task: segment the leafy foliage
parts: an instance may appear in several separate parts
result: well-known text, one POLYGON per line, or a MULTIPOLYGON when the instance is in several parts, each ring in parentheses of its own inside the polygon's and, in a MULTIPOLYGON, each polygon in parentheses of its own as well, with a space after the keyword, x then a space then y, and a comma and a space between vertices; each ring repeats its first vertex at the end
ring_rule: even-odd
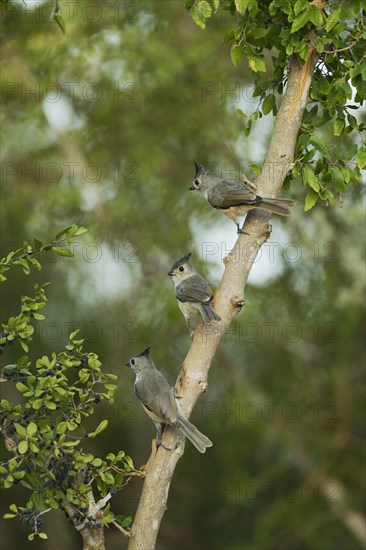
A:
POLYGON ((186 5, 191 12, 193 20, 203 29, 206 24, 206 20, 219 11, 230 13, 237 22, 227 30, 224 41, 231 42, 231 60, 236 67, 246 57, 255 79, 255 88, 252 96, 259 98, 260 104, 251 116, 244 115, 246 126, 245 134, 250 135, 253 120, 272 113, 276 115, 281 95, 286 84, 289 56, 295 56, 301 64, 305 62, 311 50, 315 48, 318 56, 318 61, 311 87, 309 104, 305 114, 295 153, 295 165, 285 181, 287 188, 293 179, 299 178, 308 189, 305 204, 305 210, 311 209, 319 199, 334 205, 336 195, 345 192, 348 184, 358 182, 361 178, 361 170, 366 166, 366 141, 361 139, 361 133, 366 129, 365 123, 358 119, 355 112, 366 98, 366 67, 362 62, 366 46, 365 3, 357 0, 336 2, 299 0, 292 2, 285 0, 274 0, 270 3, 253 0, 225 0, 220 4, 189 0, 186 5), (336 147, 327 145, 329 133, 344 140, 336 147))
MULTIPOLYGON (((97 497, 102 499, 112 495, 126 483, 131 476, 136 474, 131 458, 121 451, 116 454, 110 453, 103 460, 82 448, 81 442, 89 438, 96 438, 108 425, 108 420, 103 420, 89 433, 83 422, 94 413, 95 407, 104 401, 113 403, 116 375, 103 373, 98 355, 83 350, 83 339, 77 339, 78 329, 70 334, 68 343, 63 350, 48 357, 44 355, 33 361, 23 355, 13 364, 8 364, 2 369, 0 381, 14 384, 20 397, 12 402, 6 399, 1 399, 1 433, 7 449, 13 456, 4 460, 0 467, 1 488, 8 489, 19 483, 29 491, 29 499, 25 507, 10 506, 11 513, 4 514, 5 520, 16 517, 32 526, 33 531, 28 538, 33 541, 34 537, 48 538, 42 530, 45 521, 40 516, 53 509, 66 508, 69 512, 71 504, 73 512, 72 518, 76 527, 100 529, 116 518, 106 505, 101 519, 90 503, 97 497)), ((46 284, 40 287, 36 283, 34 297, 21 296, 21 314, 12 317, 3 325, 0 340, 1 351, 17 342, 27 353, 34 334, 34 322, 45 320, 45 315, 37 313, 46 306, 46 284)), ((73 238, 86 232, 84 228, 73 225, 65 228, 58 233, 54 241, 45 245, 36 239, 33 248, 26 243, 2 261, 2 267, 8 269, 13 265, 20 265, 25 274, 29 274, 31 265, 41 269, 41 262, 33 256, 51 248, 56 254, 69 256, 72 252, 64 245, 73 243, 73 238)), ((130 522, 129 518, 121 518, 125 526, 130 522)))
POLYGON ((41 271, 42 267, 40 263, 34 256, 50 250, 56 254, 61 256, 74 257, 71 247, 66 245, 71 245, 75 243, 74 238, 88 232, 84 227, 78 227, 75 223, 64 228, 57 233, 53 241, 45 244, 35 237, 33 246, 24 241, 21 247, 14 251, 9 252, 8 255, 0 260, 0 283, 6 280, 4 273, 10 269, 10 266, 19 265, 22 269, 24 273, 28 275, 32 266, 41 271))
MULTIPOLYGON (((236 115, 234 108, 254 103, 246 92, 253 89, 253 73, 244 59, 237 70, 221 43, 231 17, 229 11, 211 18, 204 33, 184 16, 184 3, 153 0, 114 3, 98 0, 100 18, 82 17, 85 2, 72 3, 75 16, 72 21, 63 2, 68 36, 65 41, 56 26, 42 16, 48 6, 43 3, 28 17, 21 19, 19 11, 11 10, 4 22, 2 79, 13 84, 13 92, 3 98, 3 158, 14 170, 3 182, 2 242, 29 240, 47 227, 51 234, 74 219, 89 228, 102 255, 98 263, 88 261, 84 246, 76 249, 77 261, 42 262, 42 275, 53 284, 48 290, 47 320, 35 323, 34 350, 39 336, 44 356, 63 349, 67 334, 80 326, 85 348, 108 358, 108 371, 119 375, 125 391, 115 393, 114 414, 87 418, 90 432, 104 417, 109 419, 108 429, 95 439, 81 441, 85 452, 96 443, 101 460, 130 441, 137 453, 133 460, 144 464, 154 431, 133 397, 132 378, 120 368, 121 355, 131 357, 150 342, 154 347, 157 364, 164 366, 173 381, 180 361, 186 354, 189 341, 166 271, 175 257, 194 249, 198 268, 216 285, 233 238, 231 224, 186 191, 194 174, 193 159, 219 164, 222 171, 243 170, 251 159, 262 160, 270 132, 262 131, 263 118, 253 125, 250 139, 244 141, 241 132, 253 119, 236 115), (74 113, 58 138, 42 107, 52 81, 74 113), (68 170, 69 163, 98 163, 103 173, 89 193, 89 182, 68 170), (60 348, 44 329, 55 322, 63 329, 60 348), (59 178, 47 178, 45 168, 52 159, 63 172, 59 178), (136 263, 125 261, 132 248, 123 247, 134 242, 136 263), (91 83, 98 93, 89 100, 84 83, 91 83), (125 280, 124 289, 109 293, 118 279, 125 280), (207 82, 213 86, 212 95, 202 95, 207 82), (127 320, 135 328, 131 338, 125 328, 127 320), (85 330, 90 320, 100 333, 85 330), (29 171, 22 182, 22 168, 29 171), (119 5, 119 15, 110 8, 119 5), (113 251, 110 261, 105 248, 113 251)), ((273 234, 255 265, 267 272, 265 287, 254 272, 247 292, 245 309, 220 346, 208 390, 195 411, 194 422, 217 443, 202 462, 189 447, 174 477, 167 521, 161 525, 160 545, 186 550, 186 532, 195 548, 361 548, 341 518, 365 509, 363 426, 364 381, 359 366, 364 360, 362 325, 364 288, 364 251, 359 234, 364 222, 362 186, 348 186, 346 208, 325 208, 320 199, 310 216, 297 207, 293 217, 274 220, 273 234), (314 473, 334 478, 343 492, 348 511, 343 515, 335 498, 323 499, 321 489, 327 480, 314 482, 314 473), (297 422, 286 420, 286 406, 303 414, 297 422), (282 335, 288 325, 301 333, 295 342, 282 335), (294 247, 277 243, 279 224, 294 247), (293 486, 303 493, 295 502, 285 494, 293 486), (294 248, 298 252, 296 261, 287 260, 294 248)), ((78 548, 80 536, 57 511, 46 515, 49 547, 78 548)), ((21 270, 15 268, 5 287, 3 319, 18 313, 18 294, 32 296, 31 273, 25 290, 21 270)), ((37 547, 23 539, 27 524, 2 520, 3 544, 10 550, 37 547)), ((123 515, 125 504, 138 497, 133 479, 110 508, 123 515)), ((19 484, 3 493, 4 513, 13 501, 20 507, 25 489, 19 484)), ((106 533, 108 549, 121 547, 120 535, 112 528, 106 533)), ((323 140, 332 153, 340 142, 330 126, 323 140)), ((16 364, 17 345, 5 349, 3 357, 16 364)), ((4 395, 13 395, 13 383, 3 383, 4 395)), ((293 195, 300 202, 304 190, 298 186, 293 195)), ((353 145, 351 133, 343 145, 353 145)), ((278 93, 271 89, 278 105, 278 93)))

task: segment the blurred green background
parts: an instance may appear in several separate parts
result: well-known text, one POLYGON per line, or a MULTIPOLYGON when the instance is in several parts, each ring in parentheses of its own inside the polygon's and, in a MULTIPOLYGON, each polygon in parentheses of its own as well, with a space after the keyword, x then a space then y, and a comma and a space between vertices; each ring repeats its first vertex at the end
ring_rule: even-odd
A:
MULTIPOLYGON (((77 222, 90 230, 75 248, 75 259, 46 257, 43 271, 27 277, 16 270, 2 288, 2 321, 18 311, 19 295, 31 292, 34 282, 51 281, 45 321, 38 324, 31 354, 33 358, 62 349, 71 330, 80 327, 88 351, 98 352, 106 371, 119 375, 119 388, 114 405, 97 411, 93 423, 109 417, 109 427, 90 448, 99 456, 122 449, 132 456, 137 468, 148 460, 154 429, 133 394, 133 375, 122 364, 150 344, 156 364, 173 382, 191 342, 167 273, 173 260, 192 250, 197 268, 217 287, 224 268, 222 260, 236 240, 234 223, 209 208, 203 198, 187 191, 194 174, 193 159, 207 165, 224 175, 252 174, 251 163, 262 163, 274 121, 269 118, 257 121, 249 138, 245 138, 242 111, 250 113, 258 106, 251 95, 253 88, 246 65, 234 68, 222 39, 230 17, 219 15, 203 32, 191 21, 182 1, 136 1, 62 2, 67 36, 48 20, 54 2, 14 3, 2 23, 2 202, 1 223, 2 257, 24 239, 50 239, 63 226, 77 222)), ((254 265, 246 290, 246 306, 224 338, 210 371, 208 392, 199 402, 191 418, 215 443, 203 457, 189 444, 174 476, 157 548, 182 550, 363 549, 365 484, 364 453, 364 359, 363 318, 365 289, 363 184, 352 188, 334 207, 319 205, 306 214, 302 211, 305 192, 296 181, 287 193, 299 202, 290 220, 272 219, 273 232, 254 265)), ((27 542, 28 527, 1 519, 1 549, 29 548, 71 550, 81 548, 81 538, 59 511, 47 515, 48 541, 27 542)), ((138 480, 114 497, 113 512, 134 515, 141 485, 138 480)), ((21 489, 2 494, 2 516, 10 502, 24 503, 25 495, 21 489)), ((127 547, 113 526, 105 535, 108 549, 127 547)), ((6 365, 22 353, 8 347, 1 363, 6 365)), ((1 388, 4 396, 13 397, 12 388, 1 388)))

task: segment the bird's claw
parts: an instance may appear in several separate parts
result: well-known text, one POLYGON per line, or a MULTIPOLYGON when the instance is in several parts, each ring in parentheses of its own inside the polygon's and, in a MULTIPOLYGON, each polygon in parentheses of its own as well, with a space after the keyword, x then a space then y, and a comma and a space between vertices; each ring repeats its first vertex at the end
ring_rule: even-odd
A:
POLYGON ((244 231, 239 227, 237 229, 237 233, 238 235, 245 234, 243 235, 248 235, 250 234, 244 231))
POLYGON ((162 439, 157 437, 156 439, 156 443, 157 447, 162 446, 165 450, 170 451, 171 451, 171 447, 168 446, 163 443, 162 439))

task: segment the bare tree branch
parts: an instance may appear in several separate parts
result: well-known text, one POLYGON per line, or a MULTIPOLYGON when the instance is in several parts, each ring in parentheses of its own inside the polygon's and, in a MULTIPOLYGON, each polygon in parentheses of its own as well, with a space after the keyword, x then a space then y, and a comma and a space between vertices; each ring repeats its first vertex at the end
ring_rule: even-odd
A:
MULTIPOLYGON (((206 391, 208 372, 213 358, 223 335, 233 319, 241 310, 244 304, 244 287, 256 256, 261 246, 270 235, 271 227, 268 222, 271 215, 254 209, 248 214, 244 227, 246 233, 239 236, 233 249, 225 260, 226 267, 220 286, 215 295, 214 307, 223 320, 215 332, 210 325, 201 324, 195 332, 194 339, 177 380, 176 388, 181 397, 179 404, 181 412, 188 417, 200 395, 206 391)), ((273 197, 277 195, 289 170, 292 166, 297 137, 307 101, 312 77, 318 56, 310 45, 306 64, 300 65, 294 57, 290 60, 288 83, 278 114, 268 152, 261 175, 257 181, 258 192, 263 195, 273 197)), ((164 433, 164 442, 173 449, 169 452, 162 447, 152 452, 146 470, 146 475, 138 508, 130 534, 129 550, 150 550, 154 548, 161 521, 165 512, 170 484, 176 466, 184 451, 184 442, 172 429, 167 428, 164 433)))
POLYGON ((115 521, 112 521, 112 524, 125 536, 123 537, 129 538, 130 534, 129 531, 126 530, 120 525, 115 521))

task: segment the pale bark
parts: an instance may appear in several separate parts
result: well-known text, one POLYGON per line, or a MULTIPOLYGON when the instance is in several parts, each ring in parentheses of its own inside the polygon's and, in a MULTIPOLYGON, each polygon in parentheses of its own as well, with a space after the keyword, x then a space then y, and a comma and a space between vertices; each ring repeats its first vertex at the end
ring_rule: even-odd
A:
MULTIPOLYGON (((225 260, 225 271, 220 285, 215 295, 214 308, 223 319, 216 331, 203 324, 196 330, 194 339, 177 380, 176 388, 181 397, 179 404, 182 413, 188 417, 201 394, 207 390, 207 376, 213 358, 223 335, 233 319, 241 310, 244 304, 244 288, 253 263, 261 246, 270 235, 271 227, 268 223, 270 216, 262 211, 254 210, 248 214, 244 227, 246 233, 239 236, 233 249, 225 260)), ((288 82, 275 123, 273 134, 261 175, 257 181, 258 193, 265 196, 276 196, 279 191, 288 172, 292 166, 296 142, 305 107, 307 102, 312 77, 317 58, 315 53, 310 47, 308 57, 304 65, 298 64, 294 58, 290 61, 288 82)), ((173 449, 169 452, 160 446, 157 452, 154 448, 147 465, 147 471, 138 508, 130 534, 129 550, 153 550, 166 507, 170 483, 176 466, 184 451, 184 443, 173 430, 167 429, 164 435, 164 442, 173 449)))

